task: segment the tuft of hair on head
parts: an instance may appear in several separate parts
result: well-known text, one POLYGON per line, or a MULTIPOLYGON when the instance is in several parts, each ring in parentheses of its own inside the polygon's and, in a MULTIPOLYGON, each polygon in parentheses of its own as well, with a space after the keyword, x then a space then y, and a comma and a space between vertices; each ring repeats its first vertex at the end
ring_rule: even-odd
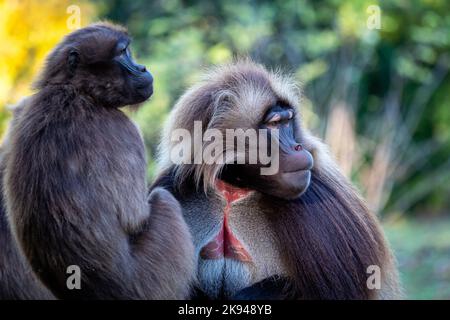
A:
POLYGON ((48 55, 44 67, 33 84, 33 89, 39 90, 49 85, 61 85, 68 84, 73 77, 74 69, 78 63, 92 63, 102 59, 113 47, 119 38, 129 38, 127 29, 123 26, 106 21, 100 21, 74 31, 66 35, 54 48, 48 55))
POLYGON ((88 27, 100 27, 105 28, 119 32, 123 33, 128 35, 128 31, 126 27, 122 25, 115 23, 105 19, 105 20, 98 21, 90 24, 88 27))
MULTIPOLYGON (((199 164, 194 164, 193 141, 186 147, 191 149, 191 164, 173 164, 169 155, 176 142, 171 141, 171 134, 177 129, 187 129, 192 135, 195 121, 202 121, 202 129, 219 129, 225 138, 225 129, 256 129, 267 110, 277 102, 282 102, 290 105, 295 109, 299 107, 300 96, 300 88, 296 83, 292 76, 279 70, 272 71, 248 58, 236 58, 230 63, 212 67, 204 73, 199 82, 187 90, 177 101, 166 122, 162 131, 161 142, 158 149, 158 165, 161 171, 171 170, 174 175, 176 185, 182 186, 187 181, 194 181, 197 188, 202 186, 206 194, 214 185, 216 180, 227 163, 235 162, 235 157, 227 157, 223 164, 218 163, 208 164, 203 161, 199 164)), ((208 143, 203 142, 201 149, 202 154, 208 143)), ((224 156, 220 153, 216 158, 224 156)), ((226 145, 224 151, 228 150, 226 145)))

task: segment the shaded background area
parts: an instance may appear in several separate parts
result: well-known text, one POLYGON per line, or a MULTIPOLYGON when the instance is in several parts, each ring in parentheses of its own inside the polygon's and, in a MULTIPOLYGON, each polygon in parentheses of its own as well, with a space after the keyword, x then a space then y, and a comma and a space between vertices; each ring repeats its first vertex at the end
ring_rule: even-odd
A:
POLYGON ((148 177, 153 178, 156 146, 163 121, 177 97, 190 85, 196 81, 206 66, 230 61, 234 56, 247 55, 271 68, 279 68, 293 74, 303 87, 302 115, 306 125, 329 144, 343 171, 363 193, 372 209, 379 214, 398 259, 408 298, 450 298, 450 52, 450 2, 443 0, 396 0, 387 2, 334 0, 312 1, 293 0, 257 1, 232 0, 224 1, 139 0, 63 1, 0 0, 0 62, 0 133, 4 132, 10 116, 7 106, 30 93, 30 84, 48 52, 69 30, 67 9, 71 4, 80 7, 81 27, 100 19, 106 19, 126 25, 134 38, 133 49, 138 61, 147 65, 155 77, 155 94, 143 108, 132 114, 143 130, 149 157, 148 177), (380 13, 380 28, 372 29, 376 13, 380 13))

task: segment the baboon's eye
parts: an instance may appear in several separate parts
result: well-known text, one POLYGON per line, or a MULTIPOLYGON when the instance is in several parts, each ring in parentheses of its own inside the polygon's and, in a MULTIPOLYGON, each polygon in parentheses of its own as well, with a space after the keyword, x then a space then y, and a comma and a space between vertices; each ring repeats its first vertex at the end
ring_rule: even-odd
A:
POLYGON ((294 116, 294 110, 290 109, 281 108, 277 106, 269 110, 269 111, 266 115, 263 122, 266 125, 270 127, 276 127, 284 124, 288 124, 290 120, 292 120, 294 116))
POLYGON ((129 45, 125 42, 119 42, 117 45, 117 55, 122 55, 127 54, 128 46, 129 45))
POLYGON ((129 50, 127 45, 126 48, 125 46, 122 50, 121 48, 120 54, 125 55, 129 55, 129 50))
POLYGON ((279 123, 281 119, 281 115, 279 113, 275 113, 271 118, 267 119, 267 124, 275 125, 275 124, 279 123))

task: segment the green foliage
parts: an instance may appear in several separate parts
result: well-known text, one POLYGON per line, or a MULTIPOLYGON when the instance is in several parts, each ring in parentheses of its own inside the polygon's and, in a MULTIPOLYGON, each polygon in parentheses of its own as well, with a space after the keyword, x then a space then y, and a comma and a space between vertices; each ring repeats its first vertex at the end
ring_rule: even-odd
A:
POLYGON ((391 243, 398 261, 401 278, 408 299, 450 299, 450 288, 448 284, 450 280, 450 221, 447 219, 433 220, 403 220, 394 224, 385 223, 384 227, 387 235, 391 243))

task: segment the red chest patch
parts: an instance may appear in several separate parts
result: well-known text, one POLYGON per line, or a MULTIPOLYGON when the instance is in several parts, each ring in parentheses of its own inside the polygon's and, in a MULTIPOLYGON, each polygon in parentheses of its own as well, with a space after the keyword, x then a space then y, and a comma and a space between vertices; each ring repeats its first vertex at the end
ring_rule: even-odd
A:
POLYGON ((251 262, 251 257, 239 240, 235 237, 230 228, 228 222, 228 216, 231 209, 231 204, 236 201, 247 196, 252 190, 237 188, 218 179, 215 186, 227 203, 224 210, 222 227, 214 239, 202 248, 200 252, 201 259, 216 259, 227 258, 245 262, 251 262))

